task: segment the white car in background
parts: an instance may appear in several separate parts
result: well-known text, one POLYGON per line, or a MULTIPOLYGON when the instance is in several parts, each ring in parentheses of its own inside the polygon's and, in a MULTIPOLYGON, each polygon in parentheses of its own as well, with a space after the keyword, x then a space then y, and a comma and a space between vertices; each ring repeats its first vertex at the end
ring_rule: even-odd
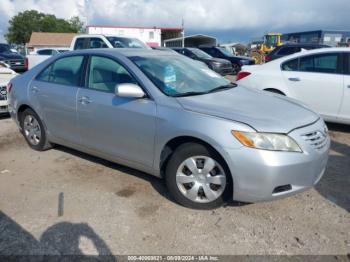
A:
POLYGON ((42 48, 44 49, 39 49, 33 52, 32 52, 28 55, 26 57, 28 65, 28 69, 30 69, 47 59, 54 55, 57 55, 61 53, 66 52, 70 50, 69 48, 42 48))
POLYGON ((17 74, 14 70, 10 69, 8 65, 0 61, 0 115, 6 113, 8 113, 8 109, 7 90, 7 85, 12 78, 14 78, 17 74))
POLYGON ((39 49, 30 53, 32 55, 43 55, 50 56, 55 55, 66 52, 70 50, 69 48, 42 48, 44 49, 39 49))
POLYGON ((350 124, 350 48, 325 48, 309 51, 304 51, 272 61, 263 65, 245 66, 237 76, 237 83, 243 86, 272 92, 290 97, 296 99, 322 115, 326 121, 341 123, 350 124))

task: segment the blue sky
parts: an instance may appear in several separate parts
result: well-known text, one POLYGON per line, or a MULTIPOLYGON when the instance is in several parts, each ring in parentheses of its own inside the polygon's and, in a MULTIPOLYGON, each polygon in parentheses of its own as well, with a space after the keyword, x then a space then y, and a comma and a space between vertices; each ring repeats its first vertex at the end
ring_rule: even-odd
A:
POLYGON ((7 32, 8 21, 11 17, 21 11, 29 9, 35 9, 42 12, 53 14, 61 18, 69 18, 77 15, 90 24, 113 25, 167 26, 180 27, 183 18, 185 22, 185 26, 187 34, 200 33, 214 35, 222 42, 228 41, 247 42, 253 38, 261 36, 268 31, 288 32, 321 29, 327 29, 350 30, 350 0, 334 0, 330 1, 312 0, 248 0, 166 0, 62 0, 58 1, 46 0, 0 0, 0 41, 3 41, 3 35, 7 32))

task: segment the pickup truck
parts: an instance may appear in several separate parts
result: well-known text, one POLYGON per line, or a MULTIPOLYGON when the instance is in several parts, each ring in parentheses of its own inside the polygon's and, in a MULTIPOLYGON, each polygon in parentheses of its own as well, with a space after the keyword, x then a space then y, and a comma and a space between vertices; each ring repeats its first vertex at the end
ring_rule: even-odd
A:
POLYGON ((25 57, 24 57, 11 49, 10 45, 4 43, 0 43, 0 61, 9 65, 11 69, 17 72, 22 72, 27 70, 27 65, 25 57))
MULTIPOLYGON (((136 38, 132 38, 124 37, 109 35, 101 35, 85 34, 83 35, 79 35, 74 37, 71 43, 69 50, 75 50, 95 48, 142 48, 151 49, 144 43, 136 38)), ((29 69, 52 56, 50 55, 29 54, 31 55, 27 55, 28 63, 28 67, 29 69)))

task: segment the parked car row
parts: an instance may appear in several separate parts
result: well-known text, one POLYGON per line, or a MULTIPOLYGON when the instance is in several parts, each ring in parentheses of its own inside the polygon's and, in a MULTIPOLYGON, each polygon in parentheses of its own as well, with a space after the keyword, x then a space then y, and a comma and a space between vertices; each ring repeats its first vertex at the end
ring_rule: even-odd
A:
POLYGON ((21 55, 11 49, 10 45, 2 43, 0 43, 0 62, 2 62, 10 66, 11 69, 17 72, 21 72, 26 71, 28 67, 26 59, 21 55))
POLYGON ((288 98, 236 85, 212 71, 206 66, 173 52, 142 49, 122 49, 88 49, 69 52, 52 57, 27 72, 12 79, 8 86, 9 108, 10 114, 19 127, 29 146, 35 150, 45 150, 56 144, 61 144, 164 178, 171 197, 184 206, 204 209, 217 207, 231 199, 246 202, 255 202, 281 198, 309 189, 321 179, 326 167, 330 142, 325 123, 318 114, 288 98))

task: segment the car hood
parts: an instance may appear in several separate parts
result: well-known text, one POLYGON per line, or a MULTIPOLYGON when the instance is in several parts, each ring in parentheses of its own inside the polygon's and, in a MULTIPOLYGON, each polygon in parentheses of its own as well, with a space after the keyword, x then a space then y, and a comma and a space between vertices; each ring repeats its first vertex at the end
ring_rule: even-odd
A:
POLYGON ((282 96, 274 94, 238 86, 229 90, 202 95, 177 98, 178 102, 182 105, 185 110, 196 112, 226 119, 247 124, 260 132, 288 133, 293 129, 310 124, 316 121, 319 117, 316 113, 297 103, 282 96))
POLYGON ((24 59, 22 58, 24 57, 19 54, 7 52, 3 53, 0 53, 0 59, 4 60, 5 59, 24 59))

